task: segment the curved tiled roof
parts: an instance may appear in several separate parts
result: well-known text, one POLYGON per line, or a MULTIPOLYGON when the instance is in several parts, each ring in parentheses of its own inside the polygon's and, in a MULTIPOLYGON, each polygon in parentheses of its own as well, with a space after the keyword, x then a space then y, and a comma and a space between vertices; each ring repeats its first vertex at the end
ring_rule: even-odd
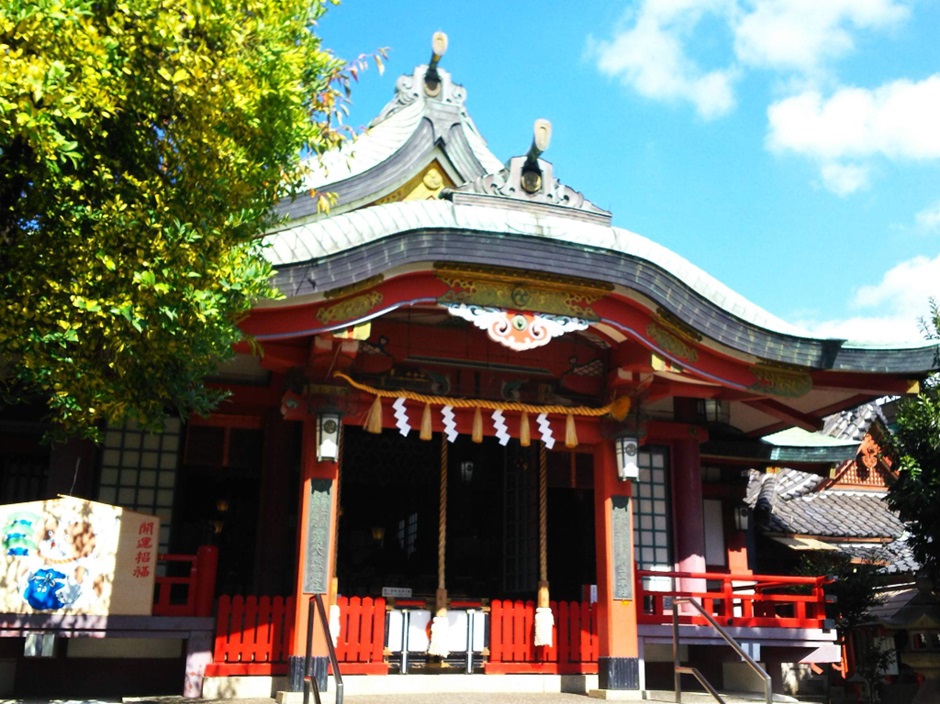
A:
MULTIPOLYGON (((424 76, 428 66, 418 66, 412 75, 400 76, 395 95, 366 131, 340 148, 309 160, 311 172, 304 185, 306 190, 332 193, 339 208, 374 198, 398 186, 436 156, 443 160, 445 168, 461 184, 502 169, 503 163, 490 151, 465 108, 466 90, 452 81, 448 71, 438 69, 441 85, 439 93, 430 97, 424 89, 424 76)), ((317 197, 305 196, 279 206, 280 213, 295 219, 317 214, 317 197)))
POLYGON ((588 221, 563 208, 533 207, 506 198, 501 207, 443 201, 413 201, 375 206, 289 227, 268 235, 269 258, 278 270, 274 282, 287 297, 320 293, 419 263, 442 261, 476 264, 519 262, 522 269, 535 261, 544 272, 608 282, 639 293, 692 326, 707 337, 736 350, 770 360, 824 369, 914 373, 934 368, 935 347, 874 348, 841 340, 817 339, 767 313, 680 256, 646 238, 623 229, 588 221))
POLYGON ((904 533, 904 524, 887 506, 884 493, 862 490, 818 489, 826 480, 818 475, 788 468, 775 473, 764 473, 750 470, 746 500, 752 507, 763 530, 769 533, 838 538, 896 539, 904 533))

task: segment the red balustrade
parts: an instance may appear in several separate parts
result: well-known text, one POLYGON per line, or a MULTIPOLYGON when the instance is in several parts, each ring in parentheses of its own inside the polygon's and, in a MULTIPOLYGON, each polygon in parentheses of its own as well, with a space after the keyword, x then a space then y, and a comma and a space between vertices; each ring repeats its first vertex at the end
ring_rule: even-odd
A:
MULTIPOLYGON (((696 598, 724 626, 787 628, 821 628, 825 626, 825 578, 727 574, 636 571, 638 622, 642 624, 671 624, 673 599, 680 596, 696 598), (654 590, 643 585, 656 579, 669 589, 654 590)), ((488 657, 484 667, 487 673, 516 673, 589 674, 598 672, 597 604, 585 602, 550 602, 555 619, 552 647, 534 645, 535 602, 531 601, 493 600, 490 605, 490 640, 488 657)), ((295 607, 293 598, 222 596, 218 603, 214 662, 206 668, 209 676, 261 674, 275 675, 287 673, 295 607)), ((344 674, 383 674, 389 671, 384 655, 386 601, 382 598, 339 598, 340 634, 335 649, 344 674)), ((680 623, 705 625, 705 619, 692 613, 680 613, 680 623)))
MULTIPOLYGON (((672 602, 675 597, 691 597, 697 599, 708 612, 723 626, 786 628, 824 628, 826 619, 825 577, 802 577, 708 573, 667 572, 636 570, 638 623, 663 624, 672 623, 672 602), (668 582, 670 587, 661 589, 653 588, 653 582, 668 582)), ((683 614, 680 609, 679 622, 687 624, 704 625, 708 621, 691 611, 683 614)))
POLYGON ((174 564, 190 565, 187 574, 156 576, 153 609, 152 613, 156 616, 194 616, 207 617, 212 615, 214 593, 218 561, 218 549, 213 546, 201 546, 195 555, 169 554, 158 554, 158 564, 168 572, 172 572, 174 564))

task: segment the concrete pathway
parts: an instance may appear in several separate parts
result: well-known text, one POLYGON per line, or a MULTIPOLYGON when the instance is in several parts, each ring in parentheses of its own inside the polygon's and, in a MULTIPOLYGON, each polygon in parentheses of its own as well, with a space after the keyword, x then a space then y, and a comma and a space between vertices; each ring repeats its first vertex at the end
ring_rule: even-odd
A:
MULTIPOLYGON (((482 692, 351 694, 344 696, 344 704, 589 704, 597 699, 582 693, 538 692, 514 693, 482 692)), ((233 699, 217 700, 189 700, 174 696, 156 697, 129 697, 122 699, 41 699, 37 698, 19 699, 0 699, 0 704, 279 704, 272 698, 233 699)), ((647 691, 641 699, 638 692, 625 693, 624 697, 610 696, 604 698, 622 701, 639 701, 673 704, 676 700, 673 691, 647 691)), ((748 694, 722 694, 726 704, 764 704, 764 695, 748 694)), ((707 694, 695 692, 683 692, 682 704, 714 704, 716 700, 707 694)), ((774 704, 800 704, 797 699, 782 695, 774 695, 774 704)), ((333 691, 323 694, 322 704, 335 704, 333 691)), ((311 694, 310 703, 314 704, 315 700, 311 694)))
MULTIPOLYGON (((550 692, 531 693, 457 692, 442 693, 354 694, 344 696, 344 704, 588 704, 598 700, 585 694, 550 692)), ((277 704, 276 699, 270 698, 211 700, 187 700, 180 697, 130 697, 123 699, 0 699, 0 704, 277 704)), ((641 700, 634 691, 631 697, 616 698, 621 701, 640 701, 670 704, 676 702, 673 691, 654 691, 645 693, 641 700)), ((764 704, 763 695, 722 694, 726 704, 764 704)), ((707 694, 692 692, 683 692, 682 704, 714 704, 716 700, 707 694)), ((781 695, 774 695, 774 704, 799 704, 797 699, 781 695)), ((335 704, 333 692, 323 695, 322 704, 335 704)), ((314 699, 311 695, 309 703, 314 704, 314 699)))

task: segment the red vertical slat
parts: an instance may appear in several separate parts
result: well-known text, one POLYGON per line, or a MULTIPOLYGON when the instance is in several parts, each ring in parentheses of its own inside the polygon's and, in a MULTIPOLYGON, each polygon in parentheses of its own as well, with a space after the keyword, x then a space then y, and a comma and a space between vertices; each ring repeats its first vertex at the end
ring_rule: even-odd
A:
POLYGON ((228 658, 228 646, 231 630, 230 626, 231 606, 231 599, 226 594, 219 598, 217 617, 216 615, 216 631, 213 656, 214 662, 219 663, 226 662, 228 658))
POLYGON ((250 595, 245 600, 245 613, 243 630, 242 649, 241 660, 244 662, 251 662, 254 654, 254 648, 257 637, 258 598, 254 595, 250 595))
POLYGON ((242 649, 245 638, 245 599, 240 595, 236 595, 232 600, 231 605, 232 613, 229 643, 229 654, 227 660, 229 662, 238 662, 242 660, 242 649))
POLYGON ((260 598, 258 602, 257 619, 257 627, 254 640, 252 658, 253 662, 270 662, 271 652, 270 636, 271 632, 271 600, 269 596, 265 595, 260 598))
POLYGON ((372 646, 369 658, 369 662, 380 663, 383 661, 383 657, 385 634, 384 630, 385 626, 386 600, 381 597, 375 600, 372 615, 372 624, 370 629, 372 646))
POLYGON ((565 664, 569 665, 581 662, 582 658, 581 653, 581 648, 582 630, 585 624, 582 623, 581 614, 578 604, 572 603, 569 610, 567 622, 569 630, 567 642, 567 646, 568 650, 566 654, 565 664))
POLYGON ((373 639, 372 628, 372 617, 375 607, 375 599, 368 597, 362 600, 358 626, 358 638, 357 661, 363 663, 369 662, 372 650, 372 643, 373 639))
POLYGON ((349 600, 348 613, 348 617, 345 619, 346 627, 347 660, 351 662, 361 662, 362 638, 361 626, 362 624, 362 615, 365 607, 364 600, 358 597, 354 597, 349 600))
POLYGON ((509 642, 511 646, 510 655, 511 662, 522 662, 525 660, 524 641, 524 616, 525 606, 522 601, 516 600, 511 602, 511 630, 509 642))
POLYGON ((521 644, 518 661, 523 662, 535 662, 534 631, 534 615, 535 605, 533 601, 526 601, 522 609, 522 624, 520 634, 521 644))
POLYGON ((570 660, 571 656, 571 637, 572 629, 574 625, 571 619, 572 613, 568 602, 563 601, 557 604, 556 612, 557 616, 557 623, 556 660, 561 668, 565 666, 570 660))
POLYGON ((337 660, 341 663, 349 661, 347 643, 349 638, 348 633, 349 628, 348 624, 349 602, 349 597, 337 597, 337 605, 340 611, 340 633, 335 646, 337 660))
POLYGON ((591 627, 591 663, 598 663, 599 657, 598 614, 599 610, 596 603, 592 603, 588 606, 591 615, 590 619, 591 627))
POLYGON ((495 663, 501 663, 503 660, 503 640, 502 636, 503 622, 504 621, 502 604, 501 600, 496 599, 491 602, 490 615, 490 662, 495 663))
POLYGON ((579 653, 578 662, 582 664, 591 662, 592 642, 592 635, 591 606, 589 602, 577 604, 577 609, 579 613, 579 622, 580 626, 578 639, 579 647, 579 653))
POLYGON ((335 644, 335 649, 338 661, 341 663, 348 661, 347 652, 348 628, 348 609, 349 597, 338 596, 336 604, 339 609, 339 626, 340 632, 335 644))
POLYGON ((270 660, 273 664, 287 660, 284 639, 285 623, 284 625, 285 613, 285 601, 283 597, 277 596, 272 599, 271 609, 270 652, 270 660))

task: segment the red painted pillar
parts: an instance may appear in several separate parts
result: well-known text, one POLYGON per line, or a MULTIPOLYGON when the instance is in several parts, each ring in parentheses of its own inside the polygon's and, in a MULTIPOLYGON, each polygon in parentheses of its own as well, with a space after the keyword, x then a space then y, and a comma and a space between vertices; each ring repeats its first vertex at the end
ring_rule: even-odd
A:
MULTIPOLYGON (((298 548, 294 637, 290 658, 289 687, 290 691, 302 691, 309 610, 316 607, 308 602, 313 593, 322 593, 328 605, 328 594, 332 584, 337 510, 336 499, 339 466, 337 462, 317 462, 316 417, 307 415, 303 420, 298 548)), ((325 628, 315 620, 312 654, 314 658, 313 670, 323 691, 326 685, 328 653, 325 628)))
POLYGON ((618 481, 613 441, 602 440, 594 446, 594 476, 596 551, 598 602, 599 685, 601 689, 639 689, 639 669, 636 602, 635 603, 632 516, 632 483, 618 481))
MULTIPOLYGON (((678 571, 685 572, 702 572, 706 570, 703 502, 701 477, 700 434, 705 435, 695 426, 689 426, 685 437, 672 440, 672 479, 674 538, 674 555, 678 571)), ((705 585, 699 580, 680 580, 680 590, 700 591, 705 585)))

